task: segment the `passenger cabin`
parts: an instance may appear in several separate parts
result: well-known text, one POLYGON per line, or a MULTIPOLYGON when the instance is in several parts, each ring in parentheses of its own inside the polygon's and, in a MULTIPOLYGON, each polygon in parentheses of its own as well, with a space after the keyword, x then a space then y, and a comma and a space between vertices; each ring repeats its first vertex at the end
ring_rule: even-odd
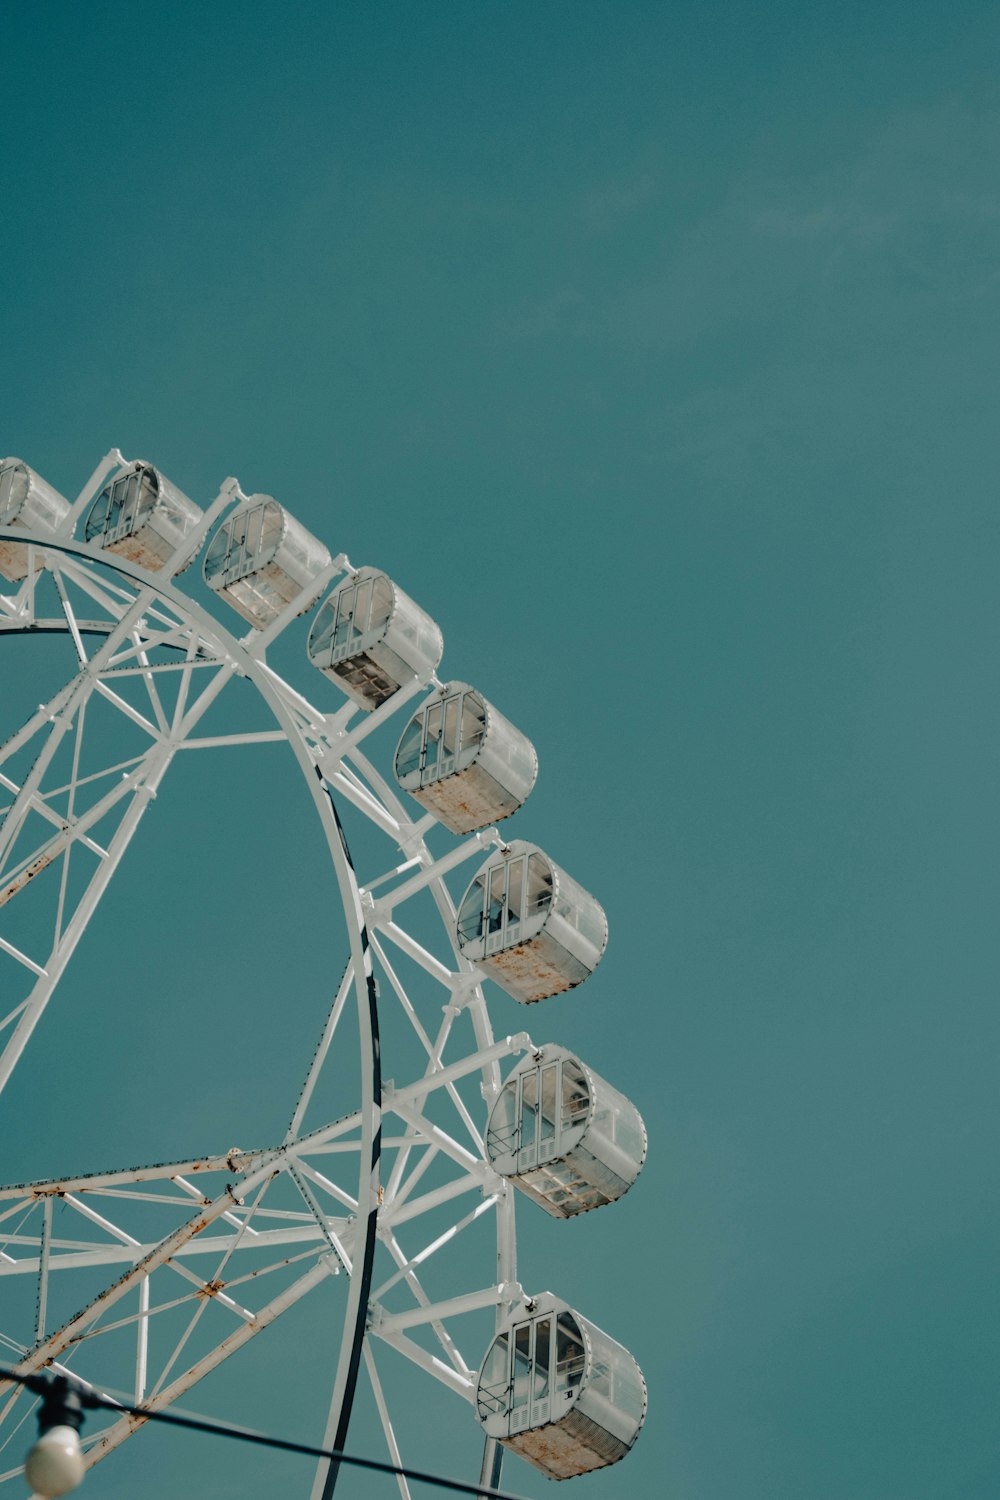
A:
POLYGON ((443 655, 443 637, 437 624, 407 595, 384 574, 366 566, 339 584, 322 604, 314 620, 307 643, 311 663, 333 681, 364 711, 373 711, 402 686, 433 672, 443 655))
POLYGON ((493 857, 480 869, 462 899, 457 917, 457 934, 461 952, 520 1003, 532 1003, 579 985, 595 970, 607 943, 607 920, 600 904, 535 846, 518 840, 493 857))
MULTIPOLYGON (((70 504, 25 463, 13 456, 0 461, 0 527, 28 531, 44 535, 53 535, 72 509, 70 504)), ((26 578, 29 569, 27 544, 3 540, 0 544, 0 574, 12 582, 26 578)))
MULTIPOLYGON (((152 572, 163 571, 181 543, 202 518, 203 511, 149 463, 137 461, 124 466, 104 487, 88 511, 84 526, 85 539, 152 572)), ((188 557, 179 572, 191 561, 188 557)))
POLYGON ((554 1217, 570 1217, 615 1201, 633 1184, 644 1162, 647 1142, 644 1122, 633 1104, 565 1049, 548 1044, 537 1054, 529 1054, 505 1081, 490 1114, 486 1136, 487 1153, 493 1168, 554 1217))
POLYGON ((646 1389, 642 1372, 629 1352, 550 1293, 543 1293, 497 1333, 486 1356, 477 1384, 477 1415, 486 1434, 516 1452, 552 1479, 567 1479, 617 1462, 631 1450, 646 1415, 646 1389))
POLYGON ((396 752, 394 767, 397 782, 454 834, 467 834, 510 816, 524 803, 537 778, 537 757, 532 743, 474 689, 461 682, 450 682, 439 689, 414 715, 404 732, 396 752))
MULTIPOLYGON (((205 582, 254 627, 263 630, 332 562, 329 550, 269 495, 255 494, 228 516, 214 534, 207 549, 203 567, 205 582)), ((301 613, 312 603, 308 599, 301 613)))

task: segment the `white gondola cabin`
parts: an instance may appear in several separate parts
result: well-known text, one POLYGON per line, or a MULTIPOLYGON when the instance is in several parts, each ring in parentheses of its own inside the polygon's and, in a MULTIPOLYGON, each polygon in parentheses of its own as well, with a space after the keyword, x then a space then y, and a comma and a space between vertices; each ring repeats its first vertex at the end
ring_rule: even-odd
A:
POLYGON ((339 584, 322 604, 314 620, 307 643, 311 663, 333 681, 364 710, 372 711, 404 685, 433 672, 443 655, 443 637, 437 624, 384 574, 366 566, 339 584))
POLYGON ((537 1054, 528 1055, 505 1081, 490 1114, 486 1136, 487 1153, 493 1168, 554 1217, 570 1217, 613 1202, 625 1193, 638 1176, 646 1155, 646 1131, 636 1106, 565 1049, 548 1044, 537 1054))
MULTIPOLYGON (((181 543, 202 518, 203 511, 151 464, 137 461, 128 464, 106 484, 88 511, 84 526, 85 539, 152 572, 163 571, 181 543)), ((188 557, 180 571, 191 561, 188 557)))
POLYGON ((467 890, 458 909, 457 930, 460 951, 520 1003, 531 1003, 580 985, 595 970, 607 943, 607 921, 601 904, 535 846, 517 840, 482 866, 467 890))
POLYGON ((531 1311, 523 1311, 495 1335, 479 1375, 476 1398, 478 1419, 486 1434, 519 1454, 552 1479, 567 1479, 614 1463, 629 1453, 644 1422, 647 1394, 642 1373, 632 1354, 549 1292, 532 1298, 531 1311))
MULTIPOLYGON (((214 533, 204 557, 203 572, 206 583, 255 628, 264 629, 332 562, 328 549, 269 495, 255 494, 231 513, 214 533)), ((302 612, 312 603, 308 598, 302 612)))
MULTIPOLYGON (((70 512, 70 504, 26 464, 13 456, 0 461, 0 527, 23 530, 44 534, 54 534, 70 512)), ((20 581, 28 575, 28 545, 14 542, 1 542, 0 547, 0 574, 12 581, 20 581)))
POLYGON ((396 752, 394 767, 397 782, 454 834, 467 834, 510 816, 524 803, 537 778, 537 756, 531 742, 474 689, 461 682, 450 682, 441 688, 419 708, 403 733, 396 752))

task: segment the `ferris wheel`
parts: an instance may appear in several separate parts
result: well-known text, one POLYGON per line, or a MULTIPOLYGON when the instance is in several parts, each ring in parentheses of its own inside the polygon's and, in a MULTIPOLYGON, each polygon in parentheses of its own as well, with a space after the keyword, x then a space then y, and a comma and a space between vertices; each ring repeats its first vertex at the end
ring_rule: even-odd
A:
MULTIPOLYGON (((152 465, 111 450, 72 505, 18 458, 0 461, 0 633, 41 654, 29 704, 0 729, 0 1087, 32 1068, 46 1007, 79 1000, 57 989, 170 768, 177 759, 278 744, 300 771, 339 914, 330 937, 331 984, 312 1021, 318 1036, 281 1138, 239 1149, 211 1140, 203 1156, 173 1156, 167 1129, 161 1160, 0 1187, 0 1362, 25 1375, 50 1367, 129 1398, 139 1416, 109 1416, 83 1440, 87 1466, 106 1458, 158 1411, 176 1402, 303 1299, 337 1283, 341 1322, 322 1447, 343 1450, 357 1389, 368 1386, 392 1464, 405 1464, 385 1370, 393 1360, 465 1403, 484 1440, 479 1483, 497 1485, 505 1447, 554 1479, 586 1473, 626 1456, 645 1420, 646 1386, 633 1355, 555 1293, 524 1288, 518 1279, 514 1204, 561 1219, 614 1204, 636 1180, 646 1153, 645 1127, 634 1105, 573 1052, 514 1027, 499 1035, 489 1011, 506 1018, 584 982, 602 960, 608 929, 600 903, 536 844, 497 831, 531 794, 538 766, 532 743, 470 683, 438 677, 444 640, 435 621, 382 571, 335 556, 279 503, 228 480, 202 509, 152 465), (295 686, 271 663, 310 615, 302 678, 295 686), (392 720, 396 750, 381 769, 369 750, 392 720), (477 1280, 468 1281, 466 1240, 486 1256, 477 1280), (227 630, 220 603, 241 619, 227 630)), ((0 1483, 21 1474, 17 1436, 31 1408, 23 1387, 0 1379, 0 1483)), ((311 1500, 330 1500, 339 1467, 319 1462, 311 1500)))

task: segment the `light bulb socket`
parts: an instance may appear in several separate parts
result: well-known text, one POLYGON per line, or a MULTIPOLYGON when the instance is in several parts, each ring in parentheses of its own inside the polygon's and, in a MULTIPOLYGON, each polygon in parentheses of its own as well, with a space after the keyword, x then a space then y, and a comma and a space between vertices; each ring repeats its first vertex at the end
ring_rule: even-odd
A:
POLYGON ((84 1421, 84 1390, 76 1381, 64 1375, 48 1372, 44 1375, 36 1376, 31 1383, 31 1388, 42 1397, 38 1413, 39 1435, 43 1434, 55 1427, 66 1426, 79 1433, 84 1421))

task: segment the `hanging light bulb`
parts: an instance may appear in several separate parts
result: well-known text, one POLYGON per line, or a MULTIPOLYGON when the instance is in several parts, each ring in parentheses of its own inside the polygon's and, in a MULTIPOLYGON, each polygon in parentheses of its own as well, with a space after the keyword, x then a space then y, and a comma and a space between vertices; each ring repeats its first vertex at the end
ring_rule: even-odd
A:
POLYGON ((25 1476, 35 1494, 45 1500, 56 1500, 77 1487, 84 1477, 85 1469, 78 1433, 84 1418, 80 1392, 73 1381, 64 1376, 55 1375, 47 1382, 42 1393, 42 1404, 38 1414, 39 1437, 26 1459, 25 1476))
POLYGON ((85 1471, 78 1432, 70 1426, 60 1425, 52 1428, 41 1435, 29 1454, 25 1466, 25 1476, 35 1495, 42 1497, 60 1497, 77 1487, 83 1478, 85 1471))

